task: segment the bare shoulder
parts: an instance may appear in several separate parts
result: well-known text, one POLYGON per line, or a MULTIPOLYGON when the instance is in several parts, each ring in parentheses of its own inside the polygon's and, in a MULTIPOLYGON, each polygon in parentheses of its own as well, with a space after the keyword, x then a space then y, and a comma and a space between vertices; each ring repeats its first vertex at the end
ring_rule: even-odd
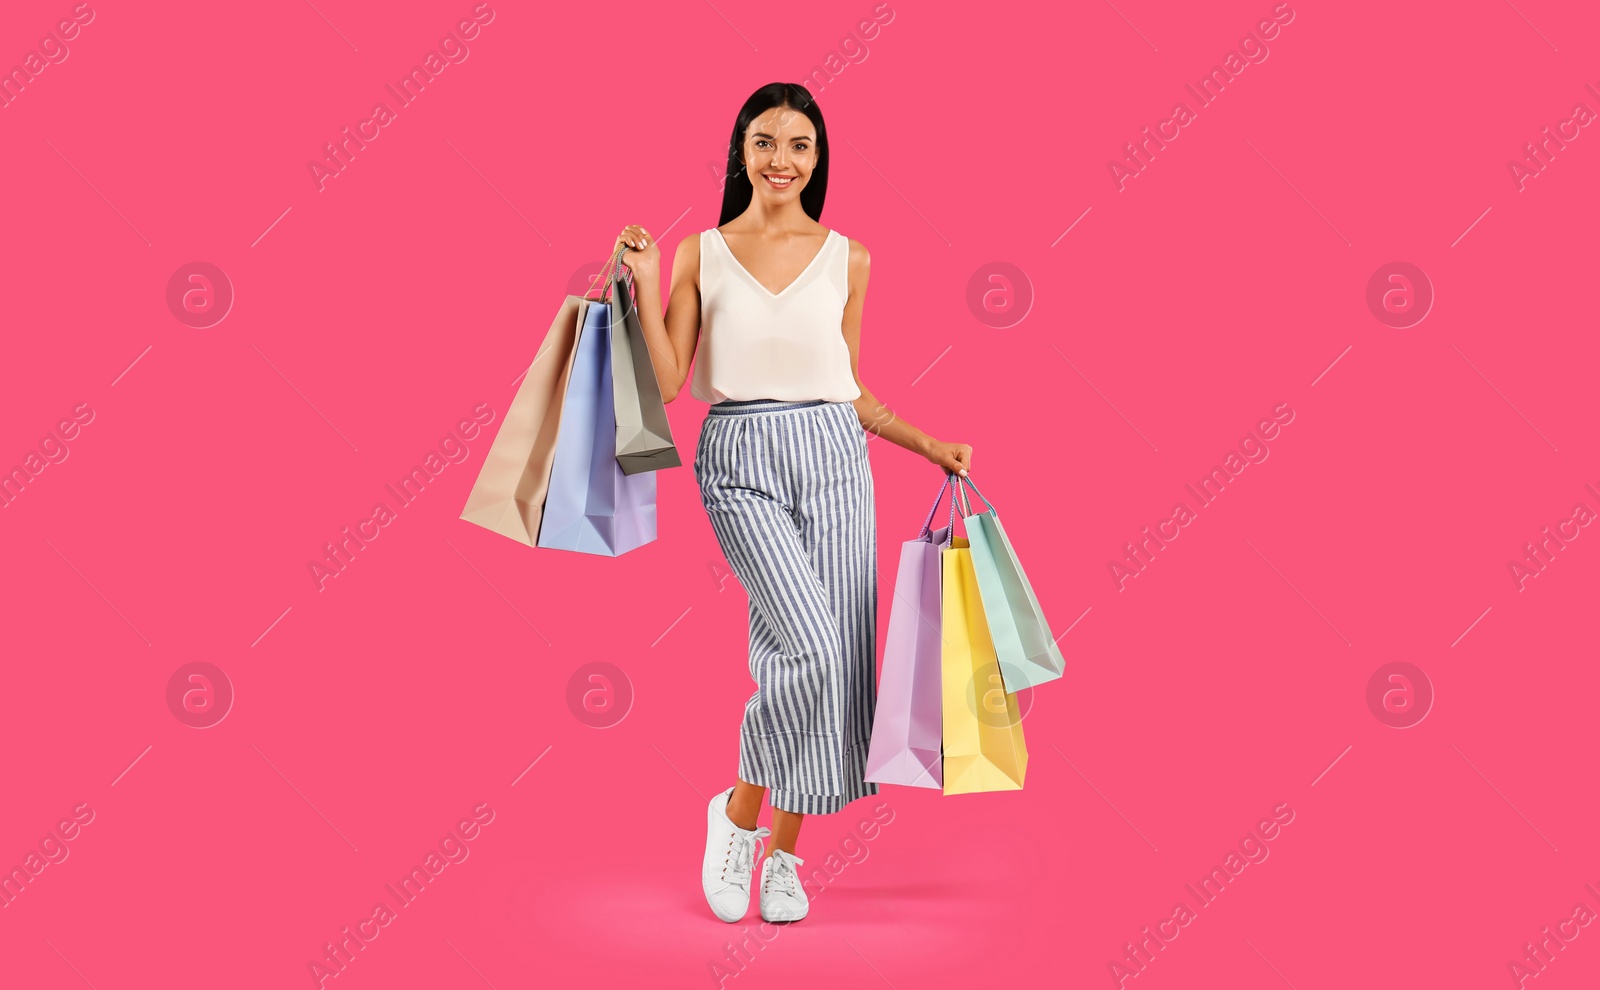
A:
POLYGON ((686 236, 679 241, 674 253, 673 270, 675 274, 679 272, 689 273, 692 277, 692 281, 698 290, 699 264, 701 249, 701 238, 699 233, 686 236))
POLYGON ((870 256, 864 244, 853 238, 848 238, 848 256, 847 269, 852 281, 865 277, 869 274, 870 262, 870 256))

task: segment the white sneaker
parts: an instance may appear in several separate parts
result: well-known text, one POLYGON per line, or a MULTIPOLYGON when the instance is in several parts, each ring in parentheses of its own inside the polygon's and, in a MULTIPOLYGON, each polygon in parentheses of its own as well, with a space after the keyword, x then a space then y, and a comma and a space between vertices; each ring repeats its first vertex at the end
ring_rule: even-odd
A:
POLYGON ((754 830, 742 829, 732 823, 725 813, 733 788, 712 797, 708 807, 708 830, 702 870, 703 890, 709 905, 718 918, 729 923, 739 922, 748 911, 751 894, 751 878, 757 853, 756 846, 772 833, 765 826, 754 830))
POLYGON ((763 919, 769 922, 791 922, 803 919, 808 914, 808 899, 794 866, 803 865, 804 861, 783 850, 776 850, 764 861, 760 889, 760 912, 763 919))

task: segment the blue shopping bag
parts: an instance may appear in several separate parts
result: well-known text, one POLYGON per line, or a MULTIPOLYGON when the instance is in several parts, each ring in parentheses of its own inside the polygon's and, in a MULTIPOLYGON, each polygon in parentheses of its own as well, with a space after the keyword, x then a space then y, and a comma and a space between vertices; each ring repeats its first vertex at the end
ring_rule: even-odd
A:
POLYGON ((536 546, 615 557, 657 539, 656 475, 652 470, 630 475, 623 472, 616 459, 616 427, 612 372, 612 306, 589 305, 579 336, 562 408, 552 470, 536 546))

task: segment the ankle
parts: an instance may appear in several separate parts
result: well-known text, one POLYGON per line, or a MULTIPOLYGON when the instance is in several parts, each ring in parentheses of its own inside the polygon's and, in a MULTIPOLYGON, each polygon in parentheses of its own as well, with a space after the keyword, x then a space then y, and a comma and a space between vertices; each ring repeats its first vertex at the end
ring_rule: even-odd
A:
POLYGON ((725 812, 728 818, 736 827, 747 831, 756 830, 759 808, 747 811, 730 801, 725 812))

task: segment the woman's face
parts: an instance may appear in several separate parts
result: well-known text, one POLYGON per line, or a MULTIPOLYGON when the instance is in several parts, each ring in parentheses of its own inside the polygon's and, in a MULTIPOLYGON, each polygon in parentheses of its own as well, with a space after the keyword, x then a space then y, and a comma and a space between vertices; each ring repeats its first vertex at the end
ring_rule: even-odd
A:
POLYGON ((768 111, 753 121, 746 130, 743 159, 756 195, 775 206, 797 197, 809 178, 817 162, 815 128, 807 116, 790 108, 778 107, 768 111))

